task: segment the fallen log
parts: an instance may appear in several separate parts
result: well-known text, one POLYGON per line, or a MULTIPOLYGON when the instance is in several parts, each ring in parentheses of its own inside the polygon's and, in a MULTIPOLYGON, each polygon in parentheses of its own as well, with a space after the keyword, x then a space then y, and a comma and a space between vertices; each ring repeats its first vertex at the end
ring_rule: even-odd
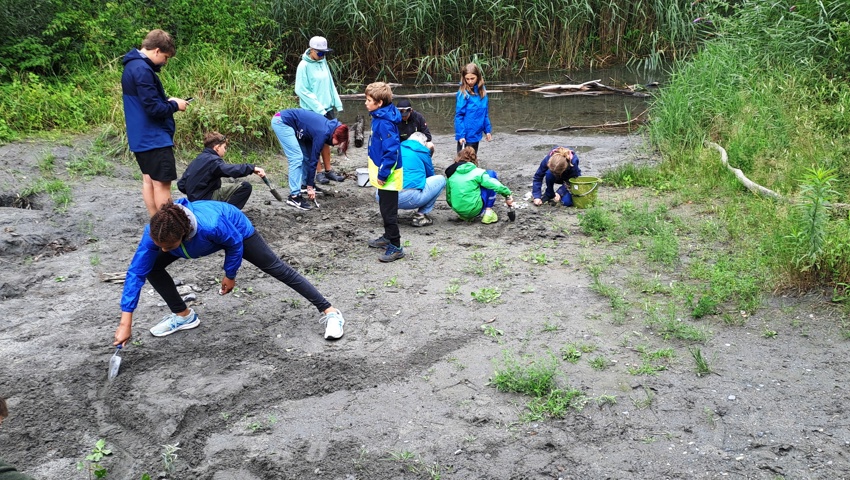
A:
POLYGON ((515 130, 516 133, 539 132, 552 132, 572 130, 608 128, 616 128, 629 126, 633 124, 644 124, 646 120, 642 118, 648 110, 645 110, 628 121, 620 122, 607 122, 603 124, 578 126, 564 126, 549 130, 548 129, 523 128, 515 130))
MULTIPOLYGON (((417 94, 394 95, 394 98, 427 98, 450 97, 456 96, 457 90, 452 92, 441 92, 417 94)), ((355 99, 365 99, 365 94, 345 94, 340 96, 340 98, 350 100, 355 99)), ((503 90, 491 90, 487 89, 487 94, 496 93, 503 93, 503 90)))
POLYGON ((365 137, 364 132, 364 118, 362 114, 358 114, 356 118, 356 122, 353 126, 354 134, 354 141, 355 147, 359 148, 363 146, 365 137))

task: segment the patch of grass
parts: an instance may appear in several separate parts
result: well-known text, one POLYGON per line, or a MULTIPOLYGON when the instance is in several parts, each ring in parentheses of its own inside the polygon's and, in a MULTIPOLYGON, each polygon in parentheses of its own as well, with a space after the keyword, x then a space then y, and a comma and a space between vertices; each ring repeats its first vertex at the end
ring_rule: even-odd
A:
POLYGON ((765 338, 769 339, 773 339, 777 337, 778 336, 778 332, 769 328, 770 327, 765 327, 762 331, 762 336, 765 338))
POLYGON ((650 260, 661 263, 665 265, 671 266, 679 261, 679 243, 672 227, 667 226, 657 229, 651 236, 651 242, 647 253, 650 260))
POLYGON ((695 347, 688 349, 692 356, 695 362, 695 367, 697 376, 700 377, 708 375, 712 372, 707 360, 704 358, 700 349, 695 347))
POLYGON ((580 390, 573 388, 569 389, 555 389, 543 396, 530 400, 527 406, 529 411, 525 416, 525 421, 535 421, 540 420, 547 416, 553 418, 563 418, 569 410, 581 411, 590 399, 580 390))
POLYGON ((520 393, 538 397, 547 396, 554 388, 557 371, 557 360, 553 357, 531 358, 519 359, 508 352, 504 352, 501 362, 501 366, 497 366, 494 376, 490 381, 499 391, 520 393))
POLYGON ((72 200, 72 194, 71 189, 62 179, 38 179, 35 183, 25 189, 20 195, 22 197, 28 197, 42 193, 47 193, 53 200, 56 207, 61 210, 67 209, 72 200))
POLYGON ((102 176, 113 176, 114 164, 102 156, 94 154, 91 154, 84 157, 72 160, 67 165, 67 169, 71 174, 80 175, 85 177, 102 176))
POLYGON ((44 155, 37 163, 38 168, 42 175, 46 176, 50 176, 54 174, 56 156, 51 153, 44 155))
POLYGON ((492 325, 485 324, 480 327, 484 332, 485 335, 495 338, 505 335, 503 331, 498 329, 492 325))
POLYGON ((443 250, 437 246, 433 246, 429 251, 429 257, 433 259, 439 257, 443 252, 443 250))
POLYGON ((574 342, 568 344, 561 348, 562 359, 574 364, 578 362, 583 354, 594 352, 597 346, 580 342, 574 342))
POLYGON ((593 207, 586 210, 582 213, 578 215, 579 225, 583 233, 592 236, 597 237, 614 230, 616 223, 614 219, 609 212, 599 207, 593 207))

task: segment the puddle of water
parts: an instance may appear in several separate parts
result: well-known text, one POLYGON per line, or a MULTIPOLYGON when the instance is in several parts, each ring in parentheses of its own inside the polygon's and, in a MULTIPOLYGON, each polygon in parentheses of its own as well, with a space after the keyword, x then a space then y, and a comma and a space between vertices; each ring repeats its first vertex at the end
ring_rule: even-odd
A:
MULTIPOLYGON (((635 117, 647 108, 649 99, 614 94, 591 96, 561 96, 549 97, 528 91, 543 84, 576 84, 592 80, 600 80, 603 84, 618 88, 627 85, 662 82, 666 76, 661 70, 649 71, 619 67, 615 68, 566 72, 562 71, 537 72, 519 76, 491 79, 485 76, 489 90, 502 90, 502 93, 492 93, 490 100, 490 117, 494 133, 513 133, 520 128, 534 128, 542 130, 551 130, 564 126, 595 125, 610 122, 622 122, 635 117), (529 85, 521 88, 499 86, 519 83, 529 85)), ((436 134, 450 134, 454 132, 454 119, 455 97, 420 98, 411 99, 414 108, 424 115, 432 132, 436 134)), ((456 92, 457 88, 449 84, 436 86, 413 87, 412 78, 409 83, 403 80, 402 86, 394 88, 394 95, 399 97, 409 94, 456 92)), ((358 113, 369 119, 362 99, 343 100, 344 110, 340 116, 342 122, 353 123, 358 113)), ((548 132, 552 135, 568 136, 572 132, 548 132)))

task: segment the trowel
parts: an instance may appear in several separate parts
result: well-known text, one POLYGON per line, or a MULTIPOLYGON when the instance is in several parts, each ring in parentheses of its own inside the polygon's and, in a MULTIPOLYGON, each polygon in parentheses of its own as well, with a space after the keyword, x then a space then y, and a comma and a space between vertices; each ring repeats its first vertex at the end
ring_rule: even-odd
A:
POLYGON ((262 179, 269 189, 272 194, 277 200, 282 202, 283 200, 282 196, 280 194, 277 190, 273 188, 268 179, 264 176, 262 179))
POLYGON ((508 207, 508 217, 511 222, 515 221, 516 217, 515 207, 512 205, 508 207))
POLYGON ((112 380, 118 375, 122 359, 119 355, 119 353, 122 347, 121 345, 118 345, 112 357, 110 358, 108 375, 108 379, 112 380))

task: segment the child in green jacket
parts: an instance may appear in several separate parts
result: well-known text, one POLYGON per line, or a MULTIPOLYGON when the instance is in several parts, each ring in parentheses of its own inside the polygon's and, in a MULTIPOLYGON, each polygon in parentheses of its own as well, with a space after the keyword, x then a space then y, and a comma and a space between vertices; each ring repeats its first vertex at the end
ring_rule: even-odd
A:
POLYGON ((495 171, 482 169, 478 167, 477 155, 472 147, 464 147, 458 154, 453 164, 446 169, 447 182, 446 189, 446 198, 450 207, 464 220, 471 220, 481 215, 483 224, 490 224, 498 221, 498 217, 493 208, 498 193, 506 197, 506 205, 510 208, 513 204, 512 193, 510 189, 499 182, 495 171))

